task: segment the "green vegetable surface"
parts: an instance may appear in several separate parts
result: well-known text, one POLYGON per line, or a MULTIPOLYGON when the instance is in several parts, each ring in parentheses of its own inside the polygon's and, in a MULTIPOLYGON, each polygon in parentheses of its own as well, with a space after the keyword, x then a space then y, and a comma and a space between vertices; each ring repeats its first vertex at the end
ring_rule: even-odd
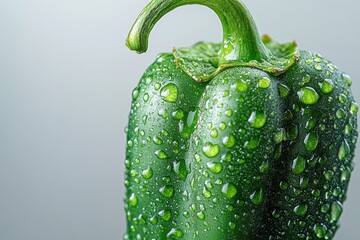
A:
POLYGON ((127 196, 125 201, 128 231, 124 239, 170 239, 201 240, 332 239, 337 229, 353 165, 352 161, 357 137, 357 115, 358 107, 350 91, 351 79, 333 64, 318 54, 297 49, 296 43, 279 44, 267 36, 260 38, 254 22, 244 4, 236 0, 153 0, 140 14, 128 36, 127 47, 140 53, 146 51, 149 34, 154 25, 163 15, 177 7, 188 4, 201 4, 213 9, 222 22, 224 36, 221 44, 201 42, 189 48, 175 49, 173 53, 160 54, 156 60, 146 71, 132 94, 133 99, 127 132, 126 179, 127 196))

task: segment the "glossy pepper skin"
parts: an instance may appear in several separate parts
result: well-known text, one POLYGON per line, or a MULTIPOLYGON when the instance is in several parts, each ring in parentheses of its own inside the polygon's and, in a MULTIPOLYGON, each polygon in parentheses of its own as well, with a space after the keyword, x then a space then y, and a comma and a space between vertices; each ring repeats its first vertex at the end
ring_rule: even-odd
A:
POLYGON ((205 240, 324 239, 332 239, 337 229, 353 165, 352 161, 357 137, 357 115, 358 107, 350 91, 351 79, 333 64, 316 53, 297 50, 295 43, 278 44, 266 36, 261 40, 253 20, 243 3, 233 0, 153 0, 142 12, 130 32, 127 42, 129 48, 138 52, 146 51, 149 33, 157 21, 165 14, 175 8, 187 4, 200 4, 209 7, 216 12, 222 22, 225 37, 221 44, 199 43, 188 49, 178 49, 171 53, 160 54, 157 59, 146 71, 132 94, 133 98, 127 131, 126 180, 127 196, 125 200, 128 230, 125 239, 166 239, 205 240))

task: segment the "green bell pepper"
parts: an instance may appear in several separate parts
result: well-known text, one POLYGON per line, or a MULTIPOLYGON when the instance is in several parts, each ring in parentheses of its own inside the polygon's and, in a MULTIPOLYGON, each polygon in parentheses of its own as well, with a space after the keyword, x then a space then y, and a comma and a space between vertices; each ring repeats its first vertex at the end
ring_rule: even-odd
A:
POLYGON ((357 138, 357 113, 358 109, 350 90, 351 78, 339 70, 335 65, 318 54, 297 49, 296 43, 279 44, 267 36, 260 38, 253 19, 244 4, 236 0, 153 0, 140 14, 128 36, 127 47, 140 53, 146 51, 150 31, 161 17, 177 7, 188 4, 199 4, 211 8, 221 20, 224 35, 222 44, 201 42, 189 48, 176 49, 171 53, 160 54, 156 60, 146 71, 132 94, 133 99, 127 132, 126 179, 127 196, 125 201, 128 231, 124 239, 183 239, 187 240, 282 239, 332 239, 337 229, 353 164, 354 151, 357 138))

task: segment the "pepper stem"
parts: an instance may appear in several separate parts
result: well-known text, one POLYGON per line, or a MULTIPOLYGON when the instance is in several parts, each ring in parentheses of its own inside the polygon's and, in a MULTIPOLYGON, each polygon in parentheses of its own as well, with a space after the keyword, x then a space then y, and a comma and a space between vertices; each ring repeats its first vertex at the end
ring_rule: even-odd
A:
POLYGON ((146 52, 148 45, 148 40, 150 32, 159 19, 167 13, 176 8, 184 5, 197 4, 207 6, 215 12, 221 21, 223 30, 223 40, 219 56, 219 65, 231 64, 235 62, 249 62, 253 60, 260 62, 265 61, 272 58, 272 54, 263 44, 254 21, 250 13, 243 3, 237 0, 152 0, 140 14, 129 33, 126 44, 130 49, 140 53, 146 52))

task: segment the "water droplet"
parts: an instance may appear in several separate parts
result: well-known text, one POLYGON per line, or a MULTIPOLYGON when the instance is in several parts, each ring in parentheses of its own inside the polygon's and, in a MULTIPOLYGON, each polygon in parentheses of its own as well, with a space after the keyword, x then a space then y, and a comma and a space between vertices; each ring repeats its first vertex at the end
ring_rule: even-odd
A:
POLYGON ((130 148, 133 147, 133 141, 132 140, 128 140, 127 142, 127 146, 130 148))
POLYGON ((234 206, 230 204, 231 205, 227 205, 224 207, 228 210, 226 211, 233 212, 234 210, 234 206))
POLYGON ((203 195, 206 199, 207 198, 211 197, 211 192, 204 187, 203 190, 203 195))
POLYGON ((195 154, 194 156, 195 162, 199 163, 200 161, 201 163, 201 158, 199 154, 195 154))
POLYGON ((136 207, 138 203, 138 199, 134 193, 132 193, 129 198, 129 205, 133 207, 136 207))
POLYGON ((317 238, 324 238, 326 234, 327 229, 325 225, 323 224, 317 224, 314 226, 314 230, 313 228, 315 235, 316 233, 317 238))
POLYGON ((297 175, 303 173, 305 169, 306 163, 305 159, 301 156, 299 156, 293 160, 292 167, 292 172, 297 175))
POLYGON ((229 165, 228 168, 230 172, 233 172, 235 170, 235 166, 233 165, 229 165))
POLYGON ((333 80, 329 79, 326 79, 321 82, 319 82, 319 84, 321 91, 322 92, 326 94, 328 94, 332 92, 333 92, 333 91, 335 87, 333 80))
POLYGON ((342 77, 343 81, 348 85, 346 86, 351 86, 352 85, 352 81, 350 76, 344 73, 343 72, 342 77))
POLYGON ((212 172, 216 174, 220 173, 222 171, 223 167, 221 163, 219 162, 208 162, 207 165, 208 169, 212 172))
POLYGON ((322 66, 318 64, 314 64, 316 65, 314 66, 317 71, 321 71, 322 70, 322 66))
POLYGON ((279 185, 280 189, 284 190, 288 189, 289 184, 285 181, 281 181, 279 185))
MULTIPOLYGON (((301 194, 301 190, 295 187, 293 187, 292 190, 295 195, 298 196, 301 194)), ((288 198, 290 196, 285 196, 285 198, 288 198)))
POLYGON ((260 173, 267 173, 269 169, 269 162, 268 161, 264 161, 260 166, 259 169, 260 173))
POLYGON ((166 183, 169 183, 171 180, 170 176, 165 176, 161 179, 166 183))
POLYGON ((266 122, 266 116, 264 112, 259 112, 253 111, 250 116, 248 120, 248 124, 249 123, 251 127, 258 128, 260 128, 264 126, 266 122))
POLYGON ((226 97, 230 95, 230 91, 228 90, 224 90, 223 95, 223 97, 226 97))
POLYGON ((226 152, 228 153, 222 155, 221 158, 221 160, 225 162, 230 163, 232 159, 232 154, 230 152, 226 152))
POLYGON ((174 187, 170 185, 168 185, 161 187, 159 190, 159 191, 162 195, 163 196, 167 198, 169 198, 173 195, 174 191, 174 187))
POLYGON ((144 115, 142 119, 143 123, 146 124, 147 122, 148 116, 146 115, 144 115))
POLYGON ((258 205, 262 203, 263 199, 263 190, 261 189, 256 191, 250 195, 250 199, 253 204, 258 205))
POLYGON ((337 222, 339 219, 342 213, 343 209, 342 204, 340 202, 336 201, 332 203, 331 208, 331 222, 337 222))
POLYGON ((296 215, 300 216, 304 216, 306 213, 308 209, 308 206, 305 204, 299 204, 301 205, 297 205, 294 209, 295 210, 293 210, 296 215))
POLYGON ((220 151, 220 147, 216 144, 213 144, 209 142, 208 142, 203 146, 202 150, 205 155, 206 156, 210 158, 212 158, 218 155, 220 151))
POLYGON ((346 95, 342 94, 340 94, 338 98, 339 102, 344 103, 342 104, 346 103, 346 99, 347 99, 346 95))
POLYGON ((305 146, 308 151, 313 151, 317 148, 318 142, 318 137, 317 133, 313 132, 311 132, 307 134, 304 140, 304 142, 305 146))
MULTIPOLYGON (((278 144, 275 146, 274 153, 273 155, 275 160, 281 159, 280 158, 282 154, 282 151, 283 145, 281 142, 280 144, 278 144)), ((247 161, 243 159, 238 159, 237 162, 241 164, 243 164, 247 161)), ((269 149, 268 147, 267 149, 269 149)))
POLYGON ((314 60, 314 62, 320 63, 321 61, 322 63, 322 59, 318 57, 317 56, 314 60))
POLYGON ((284 98, 288 96, 290 92, 290 90, 286 85, 282 84, 278 84, 278 89, 280 97, 284 98))
POLYGON ((341 119, 346 117, 346 112, 342 109, 338 109, 336 112, 336 114, 337 118, 341 119))
POLYGON ((179 239, 183 237, 184 235, 183 231, 181 229, 173 228, 172 228, 168 234, 165 236, 169 239, 179 239))
POLYGON ((211 130, 210 135, 212 138, 216 138, 218 135, 218 130, 215 128, 211 130))
POLYGON ((197 120, 197 116, 198 112, 196 111, 190 111, 188 114, 186 122, 188 127, 191 127, 195 125, 197 120))
POLYGON ((357 103, 356 102, 352 102, 350 108, 350 113, 352 114, 356 114, 358 111, 359 107, 357 103))
POLYGON ((312 130, 316 125, 316 120, 312 117, 310 117, 308 121, 307 120, 305 128, 308 130, 312 130))
POLYGON ((214 183, 217 185, 222 185, 223 184, 223 180, 221 179, 217 179, 214 183))
POLYGON ((230 135, 223 137, 222 140, 223 145, 227 148, 232 148, 235 144, 236 141, 234 136, 230 134, 230 135))
POLYGON ((152 78, 149 77, 145 79, 145 83, 148 85, 152 82, 152 78))
MULTIPOLYGON (((164 54, 158 54, 156 57, 156 61, 160 63, 164 61, 165 60, 164 56, 165 58, 164 54)), ((161 69, 156 69, 158 71, 161 69)))
POLYGON ((219 124, 219 128, 222 132, 223 131, 226 129, 226 123, 222 122, 219 124))
POLYGON ((158 114, 160 116, 165 119, 169 116, 169 114, 167 110, 165 109, 159 109, 158 114))
POLYGON ((139 127, 135 127, 133 131, 135 134, 135 136, 139 136, 139 127))
POLYGON ((152 178, 153 174, 153 171, 151 167, 150 167, 146 168, 146 169, 142 171, 142 175, 145 179, 149 179, 152 178))
POLYGON ((172 102, 173 103, 177 101, 178 97, 178 89, 176 85, 172 83, 169 83, 161 89, 161 93, 160 94, 163 100, 168 102, 172 102))
POLYGON ((154 216, 149 219, 149 220, 152 225, 156 225, 158 223, 158 219, 157 216, 154 216))
POLYGON ((347 157, 350 152, 350 148, 346 140, 344 140, 340 147, 338 152, 338 156, 339 160, 343 160, 347 157))
POLYGON ((160 159, 167 159, 168 157, 166 153, 162 150, 157 150, 156 152, 155 150, 155 155, 160 159))
POLYGON ((316 189, 315 189, 313 190, 312 191, 312 195, 316 198, 318 198, 319 197, 321 193, 320 190, 316 189))
POLYGON ((227 183, 222 186, 222 193, 225 197, 229 199, 233 198, 236 194, 237 192, 237 188, 231 183, 227 183))
POLYGON ((342 190, 338 187, 336 187, 333 191, 333 193, 332 191, 333 196, 337 197, 341 194, 342 190))
POLYGON ((138 174, 137 171, 133 169, 133 170, 130 171, 130 175, 131 177, 135 177, 139 175, 138 174))
POLYGON ((183 214, 183 215, 185 218, 189 218, 190 217, 190 213, 188 211, 184 211, 183 214))
POLYGON ((301 178, 299 183, 301 188, 304 189, 308 186, 309 180, 309 178, 307 177, 303 177, 301 178))
POLYGON ((129 169, 131 165, 131 161, 127 159, 125 161, 125 165, 126 169, 129 169))
POLYGON ((132 93, 132 97, 134 101, 138 98, 139 94, 139 90, 136 88, 135 88, 132 93))
POLYGON ((174 161, 173 164, 173 169, 176 175, 178 176, 184 181, 186 180, 188 173, 188 171, 186 167, 186 163, 184 159, 182 159, 178 161, 174 161))
POLYGON ((272 212, 272 216, 275 218, 279 218, 281 215, 279 210, 275 210, 272 212))
POLYGON ((265 89, 270 87, 271 83, 270 79, 266 77, 264 77, 258 80, 258 87, 261 88, 265 89))
POLYGON ((225 115, 228 117, 231 117, 233 115, 233 111, 230 109, 229 109, 225 111, 225 115))
POLYGON ((158 145, 161 145, 163 142, 161 138, 160 138, 156 135, 154 135, 153 138, 153 142, 158 145))
POLYGON ((149 98, 149 94, 147 93, 145 93, 143 97, 143 100, 146 102, 148 102, 149 98))
POLYGON ((286 133, 285 129, 282 128, 280 129, 275 133, 274 138, 274 142, 277 144, 281 143, 282 141, 286 140, 286 133))
POLYGON ((178 110, 172 113, 172 115, 176 120, 180 120, 184 118, 184 111, 182 109, 178 109, 178 110))
POLYGON ((329 204, 323 204, 321 207, 321 212, 323 213, 327 213, 329 210, 330 209, 329 204))
POLYGON ((158 213, 161 218, 165 221, 169 221, 171 217, 171 212, 168 210, 162 210, 158 213))
POLYGON ((258 137, 256 137, 250 140, 251 141, 246 141, 244 145, 245 148, 248 149, 253 150, 258 148, 260 144, 260 138, 258 137))
POLYGON ((205 180, 205 183, 204 184, 207 189, 212 189, 213 187, 213 186, 210 180, 209 179, 205 180))
POLYGON ((228 224, 230 229, 235 229, 236 228, 236 224, 235 223, 230 221, 228 224))
POLYGON ((350 178, 351 173, 350 172, 350 171, 346 169, 342 171, 341 177, 340 181, 341 179, 341 182, 348 182, 350 178))
POLYGON ((139 215, 136 220, 135 219, 136 224, 141 225, 146 225, 146 220, 143 215, 144 214, 139 214, 139 215))
POLYGON ((319 99, 319 96, 315 89, 314 89, 310 87, 302 87, 297 93, 298 96, 301 103, 305 104, 310 105, 317 103, 319 99))
POLYGON ((352 133, 353 129, 354 128, 350 125, 352 124, 346 124, 344 131, 345 134, 348 135, 352 133))
POLYGON ((205 215, 203 211, 201 211, 196 214, 199 220, 204 220, 205 219, 205 215))
POLYGON ((292 114, 291 110, 287 109, 284 113, 283 118, 285 121, 291 121, 293 118, 293 112, 292 114))
POLYGON ((242 79, 238 79, 237 81, 236 79, 235 88, 236 90, 240 92, 247 92, 248 88, 248 84, 243 80, 242 79))
POLYGON ((157 83, 154 84, 154 89, 157 90, 159 90, 161 86, 161 84, 157 83))

